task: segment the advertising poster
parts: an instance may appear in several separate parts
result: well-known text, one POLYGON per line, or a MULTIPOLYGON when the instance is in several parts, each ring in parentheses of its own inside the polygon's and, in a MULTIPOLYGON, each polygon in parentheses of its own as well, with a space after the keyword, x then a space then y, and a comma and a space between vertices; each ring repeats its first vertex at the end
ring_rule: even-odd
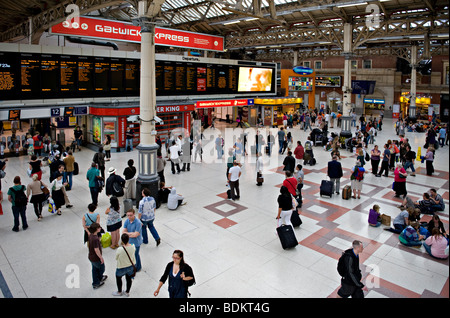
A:
POLYGON ((111 137, 111 141, 112 143, 116 142, 116 138, 115 131, 116 133, 115 126, 115 121, 111 120, 104 120, 103 122, 104 128, 103 132, 105 136, 108 135, 111 137))
POLYGON ((99 117, 93 117, 92 121, 93 137, 93 142, 96 143, 100 144, 102 142, 101 137, 101 118, 99 117))

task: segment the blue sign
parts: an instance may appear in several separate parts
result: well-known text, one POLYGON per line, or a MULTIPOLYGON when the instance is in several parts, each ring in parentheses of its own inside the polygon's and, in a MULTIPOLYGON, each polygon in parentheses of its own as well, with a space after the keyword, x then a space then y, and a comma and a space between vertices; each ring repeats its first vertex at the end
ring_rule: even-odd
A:
POLYGON ((293 68, 293 71, 298 74, 303 75, 309 75, 313 73, 314 72, 313 69, 300 66, 297 66, 293 68))
POLYGON ((88 110, 87 106, 83 106, 79 107, 75 107, 74 111, 74 115, 78 116, 82 115, 86 115, 88 114, 88 110))
POLYGON ((254 99, 248 99, 247 104, 250 105, 254 105, 254 99))
POLYGON ((60 108, 52 108, 50 109, 51 111, 51 117, 59 117, 61 116, 60 112, 60 108))

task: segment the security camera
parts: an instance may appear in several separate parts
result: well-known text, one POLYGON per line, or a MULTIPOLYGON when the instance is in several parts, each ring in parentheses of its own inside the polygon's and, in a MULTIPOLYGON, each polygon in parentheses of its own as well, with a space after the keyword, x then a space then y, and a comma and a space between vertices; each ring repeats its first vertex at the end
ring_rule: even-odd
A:
POLYGON ((127 120, 127 121, 134 122, 139 121, 140 117, 139 119, 139 115, 132 115, 128 117, 127 120))
POLYGON ((162 119, 155 115, 154 117, 154 121, 159 124, 163 125, 164 123, 162 119))

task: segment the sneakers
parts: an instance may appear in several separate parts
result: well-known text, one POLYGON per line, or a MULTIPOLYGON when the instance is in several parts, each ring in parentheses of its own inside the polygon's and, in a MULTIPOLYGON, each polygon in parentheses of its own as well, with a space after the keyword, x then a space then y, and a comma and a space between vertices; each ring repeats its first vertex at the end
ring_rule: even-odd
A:
POLYGON ((121 292, 115 291, 111 294, 114 296, 121 296, 124 294, 121 292))

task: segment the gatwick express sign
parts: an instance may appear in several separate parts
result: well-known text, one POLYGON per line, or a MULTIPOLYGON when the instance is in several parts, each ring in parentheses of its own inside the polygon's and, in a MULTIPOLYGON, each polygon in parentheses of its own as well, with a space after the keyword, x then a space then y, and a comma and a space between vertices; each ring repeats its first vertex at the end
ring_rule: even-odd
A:
MULTIPOLYGON (((50 34, 95 38, 105 40, 111 40, 141 43, 141 28, 130 23, 86 17, 81 17, 70 21, 65 21, 50 28, 50 34)), ((180 47, 206 50, 217 51, 224 51, 224 37, 171 29, 155 27, 155 44, 159 45, 180 47)))

